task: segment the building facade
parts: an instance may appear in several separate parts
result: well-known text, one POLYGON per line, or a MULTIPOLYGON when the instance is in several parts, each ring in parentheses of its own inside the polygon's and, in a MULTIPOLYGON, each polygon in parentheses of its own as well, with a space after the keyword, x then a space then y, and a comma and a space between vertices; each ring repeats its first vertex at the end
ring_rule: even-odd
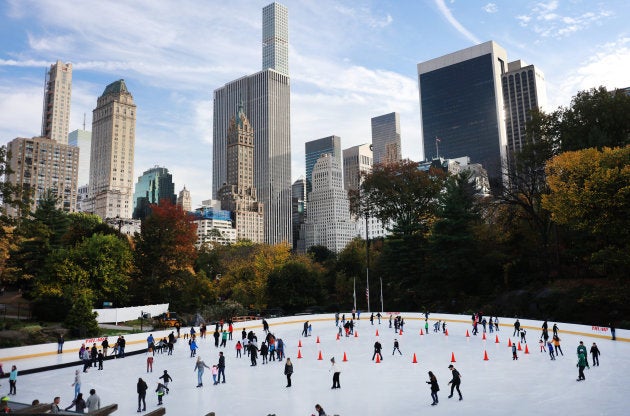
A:
POLYGON ((222 210, 219 208, 211 206, 203 206, 194 211, 193 215, 197 226, 197 248, 202 247, 204 245, 214 244, 227 245, 237 242, 237 230, 233 227, 232 214, 230 211, 222 210))
POLYGON ((293 251, 304 252, 304 236, 300 236, 301 225, 304 223, 305 219, 306 193, 306 179, 300 176, 292 185, 292 215, 293 237, 293 251))
MULTIPOLYGON (((225 158, 227 147, 227 133, 231 118, 241 101, 251 124, 255 136, 254 151, 254 186, 257 190, 258 200, 265 206, 264 225, 265 243, 274 244, 285 242, 291 245, 292 237, 291 198, 291 145, 290 122, 290 80, 288 74, 288 67, 268 67, 263 63, 265 69, 255 74, 237 79, 214 91, 213 98, 213 196, 218 199, 218 192, 227 182, 227 162, 225 158)), ((277 22, 270 22, 266 19, 279 19, 280 12, 263 15, 263 27, 270 25, 277 26, 277 22)))
POLYGON ((254 184, 254 130, 245 114, 241 103, 238 108, 236 116, 232 117, 228 131, 226 155, 227 165, 227 184, 220 189, 219 193, 222 209, 232 212, 234 225, 238 240, 249 240, 255 243, 264 243, 264 215, 263 204, 258 201, 256 188, 254 184))
POLYGON ((142 173, 137 182, 133 198, 134 207, 132 218, 142 220, 151 214, 150 204, 158 204, 164 200, 166 200, 175 205, 177 200, 174 190, 175 187, 173 182, 172 177, 167 168, 156 166, 142 173))
POLYGON ((79 167, 78 182, 79 186, 87 185, 89 182, 89 172, 91 148, 91 132, 89 131, 77 129, 68 134, 68 144, 80 148, 79 159, 79 167))
POLYGON ((179 193, 177 199, 177 205, 181 207, 185 212, 191 212, 192 210, 192 201, 190 192, 184 185, 184 187, 179 193))
POLYGON ((263 70, 272 69, 285 75, 289 75, 288 49, 289 34, 288 27, 288 9, 283 5, 274 2, 263 8, 263 26, 262 30, 263 60, 263 70))
POLYGON ((507 137, 505 132, 503 94, 501 88, 501 77, 506 71, 507 55, 504 49, 492 41, 491 41, 418 64, 419 97, 424 157, 428 160, 438 157, 453 158, 463 155, 468 155, 473 163, 481 163, 487 170, 493 192, 500 191, 502 184, 502 175, 506 154, 507 137))
POLYGON ((312 190, 312 173, 314 165, 323 154, 328 154, 337 159, 338 163, 341 163, 341 158, 342 154, 341 149, 341 140, 339 136, 334 135, 311 141, 305 143, 305 158, 306 180, 306 188, 307 196, 312 190))
POLYGON ((41 136, 47 137, 60 143, 67 144, 68 140, 69 123, 71 106, 72 68, 72 63, 64 63, 59 60, 54 64, 52 64, 46 74, 44 96, 41 136))
MULTIPOLYGON (((32 191, 32 204, 29 210, 34 211, 37 207, 39 201, 45 197, 49 191, 58 199, 57 208, 67 212, 75 212, 77 201, 77 180, 79 164, 79 149, 46 137, 34 137, 32 138, 17 138, 8 143, 7 150, 10 156, 7 161, 12 173, 7 177, 7 181, 14 185, 21 185, 24 189, 32 191)), ((7 215, 14 217, 20 214, 13 206, 7 206, 7 215)))
POLYGON ((544 109, 547 104, 546 88, 544 74, 533 65, 528 65, 520 60, 509 62, 507 72, 502 75, 502 88, 505 107, 505 117, 507 141, 507 150, 508 158, 515 152, 520 152, 527 141, 526 132, 526 125, 532 119, 531 111, 537 109, 544 109))
POLYGON ((371 119, 372 146, 373 152, 373 160, 375 164, 383 164, 399 162, 402 158, 401 151, 401 139, 400 118, 398 113, 394 112, 388 114, 382 115, 371 119))
POLYGON ((92 139, 90 163, 89 196, 91 201, 93 213, 104 219, 117 217, 131 219, 133 209, 133 180, 136 116, 136 107, 132 95, 128 90, 125 81, 121 79, 108 85, 97 101, 97 107, 93 110, 92 139))
POLYGON ((350 218, 349 201, 346 191, 343 187, 343 174, 338 159, 329 154, 324 154, 317 161, 313 170, 313 189, 307 196, 309 207, 305 225, 306 242, 305 249, 318 245, 324 246, 336 253, 340 252, 355 236, 355 222, 350 218))

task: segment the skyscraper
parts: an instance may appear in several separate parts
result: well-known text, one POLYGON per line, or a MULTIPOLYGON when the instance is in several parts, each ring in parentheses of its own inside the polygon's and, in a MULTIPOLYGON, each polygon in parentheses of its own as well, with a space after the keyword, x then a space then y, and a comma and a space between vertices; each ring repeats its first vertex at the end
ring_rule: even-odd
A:
POLYGON ((167 200, 173 204, 177 203, 174 191, 174 185, 172 177, 167 168, 156 166, 145 171, 138 179, 133 198, 134 207, 133 214, 133 219, 144 219, 151 213, 150 204, 158 204, 164 200, 167 200))
POLYGON ((373 148, 373 158, 374 164, 386 164, 400 161, 402 159, 401 150, 401 141, 400 118, 398 113, 395 112, 383 115, 371 119, 372 144, 373 148))
POLYGON ((91 139, 92 135, 90 131, 77 129, 68 134, 68 144, 79 148, 79 163, 78 182, 79 186, 87 185, 89 181, 91 145, 91 139))
POLYGON ((307 195, 308 205, 308 211, 305 224, 306 236, 305 250, 316 245, 321 245, 336 253, 340 252, 355 236, 355 222, 351 219, 347 192, 343 189, 343 175, 338 159, 329 154, 324 154, 318 160, 313 169, 313 190, 307 195))
POLYGON ((506 139, 504 115, 503 95, 501 89, 501 75, 506 72, 507 55, 504 49, 492 41, 475 46, 418 64, 419 96, 424 155, 427 160, 439 156, 447 158, 470 157, 472 163, 481 163, 487 170, 493 191, 500 190, 502 182, 502 164, 505 160, 506 139))
POLYGON ((183 211, 187 212, 191 212, 192 210, 192 201, 190 191, 184 185, 184 187, 179 193, 177 199, 177 205, 181 207, 183 211))
POLYGON ((371 172, 373 163, 373 158, 372 145, 368 144, 363 144, 348 148, 343 150, 343 164, 344 188, 348 191, 353 190, 357 190, 359 187, 361 176, 362 174, 371 172))
POLYGON ((67 144, 71 103, 72 67, 72 63, 64 63, 59 60, 52 65, 46 75, 44 96, 41 137, 47 137, 60 143, 67 144))
POLYGON ((263 70, 269 69, 273 69, 285 75, 289 75, 288 56, 288 39, 289 35, 288 28, 288 11, 286 7, 275 2, 263 8, 263 30, 262 34, 263 56, 263 70))
POLYGON ((513 153, 521 150, 526 141, 526 125, 531 119, 531 111, 535 109, 543 109, 547 104, 544 74, 533 65, 528 65, 520 60, 509 62, 507 72, 502 75, 502 88, 506 115, 505 119, 506 127, 508 157, 513 153))
POLYGON ((104 219, 117 217, 124 218, 131 218, 133 206, 133 180, 136 114, 136 107, 132 96, 126 86, 125 81, 121 79, 108 85, 101 96, 97 100, 97 106, 93 111, 92 138, 90 165, 89 194, 92 212, 104 219))
POLYGON ((341 146, 340 137, 334 135, 311 141, 305 143, 305 158, 306 180, 306 190, 307 194, 312 191, 312 170, 319 157, 324 154, 328 154, 337 159, 338 164, 341 164, 341 146))
MULTIPOLYGON (((8 143, 7 150, 10 156, 7 161, 13 173, 7 177, 7 182, 16 185, 21 185, 24 189, 33 191, 31 211, 35 210, 39 201, 45 197, 49 191, 58 199, 57 207, 62 210, 73 213, 76 209, 77 195, 77 174, 79 162, 79 150, 75 147, 44 137, 34 137, 32 138, 17 138, 8 143)), ((13 207, 9 206, 6 213, 10 216, 16 216, 21 214, 13 207)))
POLYGON ((257 191, 254 185, 254 146, 255 138, 253 129, 243 110, 243 105, 239 105, 236 116, 232 116, 228 133, 226 158, 227 162, 227 184, 219 190, 222 210, 232 211, 236 233, 238 239, 247 240, 261 244, 264 240, 264 216, 263 205, 257 199, 257 191))
POLYGON ((292 215, 293 237, 293 250, 303 252, 304 250, 304 240, 300 238, 300 232, 301 224, 303 224, 305 219, 306 191, 306 181, 303 177, 299 177, 292 185, 292 215), (298 246, 300 241, 302 242, 302 247, 298 246))
MULTIPOLYGON (((288 67, 270 66, 267 62, 263 62, 263 71, 237 79, 214 91, 213 124, 213 196, 218 199, 218 191, 227 181, 227 162, 225 158, 227 147, 227 133, 231 118, 235 113, 238 103, 242 101, 244 112, 248 115, 254 134, 254 185, 257 190, 258 200, 264 204, 264 230, 265 242, 272 244, 284 242, 291 244, 292 236, 291 209, 291 146, 290 123, 290 80, 288 74, 288 67)), ((274 13, 263 14, 263 27, 280 28, 279 21, 288 22, 288 13, 286 7, 275 3, 267 7, 273 6, 274 13)), ((274 41, 279 44, 288 44, 288 38, 278 29, 274 41)))

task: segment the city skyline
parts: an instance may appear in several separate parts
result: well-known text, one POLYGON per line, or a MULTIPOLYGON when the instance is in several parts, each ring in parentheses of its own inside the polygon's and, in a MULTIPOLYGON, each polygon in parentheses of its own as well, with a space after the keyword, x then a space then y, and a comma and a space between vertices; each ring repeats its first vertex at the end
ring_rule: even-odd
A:
MULTIPOLYGON (((630 40, 623 19, 630 14, 630 5, 621 1, 609 1, 590 5, 565 1, 531 2, 516 5, 509 2, 478 3, 444 0, 429 0, 417 2, 361 2, 348 6, 330 2, 285 1, 290 16, 291 122, 292 181, 304 174, 304 142, 333 134, 343 137, 342 149, 370 141, 370 118, 392 112, 400 113, 403 158, 422 159, 416 64, 493 39, 506 49, 509 61, 520 59, 541 69, 546 77, 549 109, 568 104, 577 91, 602 85, 612 89, 629 86, 624 70, 630 65, 630 40)), ((73 63, 73 76, 70 131, 82 128, 84 114, 88 115, 88 126, 96 98, 112 80, 125 78, 139 108, 136 142, 135 171, 142 172, 157 164, 168 167, 173 174, 177 193, 185 184, 192 194, 193 208, 212 195, 212 91, 237 78, 259 71, 261 59, 261 9, 270 2, 235 1, 227 5, 193 3, 172 8, 165 4, 119 4, 120 22, 102 21, 101 16, 107 14, 108 4, 9 1, 0 5, 0 16, 3 47, 0 56, 0 144, 5 144, 17 137, 31 137, 39 135, 45 71, 58 60, 73 63)))

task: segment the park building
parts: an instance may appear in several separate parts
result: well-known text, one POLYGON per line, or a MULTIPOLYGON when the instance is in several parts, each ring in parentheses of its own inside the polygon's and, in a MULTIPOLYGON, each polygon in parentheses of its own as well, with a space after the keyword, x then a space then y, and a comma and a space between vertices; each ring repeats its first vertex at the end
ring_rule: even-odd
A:
POLYGON ((237 242, 237 230, 233 227, 232 214, 230 211, 220 209, 220 202, 215 200, 213 201, 204 201, 201 207, 191 213, 197 226, 197 241, 196 246, 199 248, 205 245, 210 247, 215 244, 224 245, 228 245, 237 242))
POLYGON ((488 178, 488 174, 481 164, 471 163, 469 156, 450 159, 440 158, 435 158, 428 161, 419 162, 419 169, 427 172, 432 168, 441 170, 450 175, 456 175, 462 172, 466 171, 470 173, 470 182, 474 184, 477 196, 490 196, 490 184, 488 178))

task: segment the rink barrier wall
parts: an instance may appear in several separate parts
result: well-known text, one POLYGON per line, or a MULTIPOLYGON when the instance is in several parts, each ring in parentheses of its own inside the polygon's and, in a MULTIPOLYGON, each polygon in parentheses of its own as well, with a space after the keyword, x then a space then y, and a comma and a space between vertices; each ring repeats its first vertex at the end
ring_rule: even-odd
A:
MULTIPOLYGON (((51 343, 0 349, 0 362, 6 365, 10 363, 17 364, 22 360, 42 357, 63 356, 62 362, 66 360, 67 354, 77 354, 82 344, 92 346, 95 342, 98 348, 105 337, 65 341, 62 355, 57 353, 57 342, 51 343)), ((563 334, 580 335, 586 338, 603 339, 611 340, 610 327, 592 326, 558 322, 560 339, 563 334)), ((145 353, 147 349, 146 339, 149 334, 153 334, 156 340, 166 337, 172 332, 177 332, 171 329, 140 333, 130 334, 120 333, 125 337, 126 343, 125 355, 145 353)), ((311 323, 335 321, 334 314, 305 315, 271 318, 267 320, 270 327, 282 325, 297 324, 303 324, 306 320, 311 323)), ((429 314, 429 327, 431 331, 433 323, 439 320, 447 323, 447 330, 449 323, 468 324, 472 326, 472 319, 461 315, 443 314, 429 314)), ((539 338, 543 321, 520 319, 521 328, 525 328, 530 339, 539 338)), ((381 325, 388 326, 389 315, 402 315, 406 322, 411 321, 425 321, 424 314, 416 313, 387 312, 382 314, 381 325)), ((262 329, 262 320, 235 323, 233 331, 234 338, 239 340, 242 329, 262 329)), ((498 335, 513 334, 513 324, 517 318, 499 317, 500 329, 498 335)), ((616 329, 616 342, 630 342, 630 330, 616 329)), ((360 320, 355 320, 359 325, 364 322, 369 323, 369 314, 362 311, 360 320)), ((117 335, 107 337, 112 345, 116 341, 117 335)), ((551 336, 554 321, 548 321, 549 332, 551 336)), ((189 332, 189 327, 181 327, 181 335, 189 332)), ((215 330, 209 325, 207 333, 211 333, 215 330)), ((450 331, 449 336, 456 336, 460 335, 450 331)), ((80 362, 72 360, 72 367, 80 362)), ((360 326, 356 329, 360 332, 364 326, 360 326)), ((347 318, 351 317, 351 313, 346 313, 347 318)), ((374 326, 378 326, 376 316, 374 326)), ((21 373, 29 370, 22 368, 21 373)), ((65 362, 56 364, 65 366, 65 362)))

